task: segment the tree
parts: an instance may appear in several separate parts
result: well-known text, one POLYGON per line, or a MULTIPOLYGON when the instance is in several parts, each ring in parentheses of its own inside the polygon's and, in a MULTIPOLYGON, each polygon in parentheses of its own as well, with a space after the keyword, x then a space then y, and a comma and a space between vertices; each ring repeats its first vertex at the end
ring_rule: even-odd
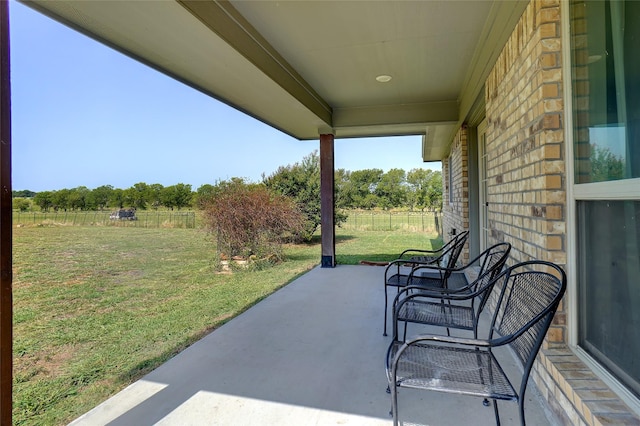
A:
MULTIPOLYGON (((314 233, 317 229, 321 222, 320 168, 318 151, 315 151, 304 157, 300 163, 280 167, 273 174, 268 177, 263 177, 263 183, 269 190, 282 195, 290 197, 295 201, 307 219, 305 229, 299 237, 304 240, 310 240, 314 233)), ((347 219, 343 213, 334 211, 334 220, 338 225, 347 219)))
POLYGON ((53 193, 50 191, 43 191, 38 193, 34 197, 34 203, 40 207, 41 211, 48 212, 53 205, 53 193))
POLYGON ((59 211, 57 210, 62 210, 67 211, 70 207, 70 202, 69 198, 71 190, 67 189, 63 189, 52 192, 52 196, 53 206, 54 210, 59 211))
POLYGON ((203 209, 207 204, 210 200, 214 193, 216 188, 210 184, 205 184, 201 186, 196 190, 195 200, 195 204, 199 209, 203 209))
POLYGON ((91 190, 94 205, 99 209, 102 210, 107 207, 110 199, 114 190, 113 186, 109 185, 104 185, 91 190))
POLYGON ((69 190, 68 189, 67 199, 68 207, 73 210, 86 210, 88 202, 89 195, 91 191, 85 186, 82 186, 69 190))
POLYGON ((292 236, 301 233, 304 226, 305 218, 291 198, 269 191, 264 185, 256 184, 246 184, 241 178, 236 180, 220 182, 212 193, 203 211, 204 223, 209 230, 217 235, 218 241, 218 251, 230 258, 234 256, 246 257, 254 255, 260 258, 271 258, 275 260, 283 260, 282 243, 292 236))
POLYGON ((111 193, 109 202, 109 206, 121 209, 124 208, 126 201, 126 195, 124 190, 117 188, 119 189, 114 189, 111 193))
POLYGON ((428 203, 427 187, 428 177, 431 171, 418 168, 408 171, 406 180, 409 187, 409 192, 408 203, 411 210, 416 208, 423 210, 427 207, 428 203))
POLYGON ((353 201, 352 194, 353 196, 352 185, 350 179, 351 172, 347 170, 343 169, 337 169, 334 174, 334 182, 336 190, 336 194, 335 201, 336 207, 342 209, 348 209, 353 208, 353 201))
POLYGON ((127 198, 135 209, 146 210, 149 196, 149 187, 145 182, 140 182, 135 184, 130 188, 126 191, 127 198))
POLYGON ((376 186, 375 193, 379 199, 379 206, 387 210, 395 207, 399 207, 405 205, 407 197, 407 194, 405 178, 405 171, 402 169, 398 169, 394 168, 383 174, 376 186))
POLYGON ((193 194, 192 195, 191 185, 180 183, 172 186, 166 187, 162 190, 161 196, 162 202, 164 206, 173 210, 175 208, 179 209, 190 206, 193 194))
POLYGON ((428 208, 432 211, 441 211, 443 202, 443 186, 442 175, 441 171, 432 171, 429 177, 428 182, 427 199, 428 197, 428 208))
POLYGON ((427 170, 421 169, 413 169, 407 173, 407 182, 409 189, 409 205, 411 209, 417 208, 424 212, 425 209, 436 210, 441 210, 442 206, 442 176, 440 171, 427 170))
POLYGON ((600 146, 596 144, 591 144, 591 154, 590 158, 591 168, 591 181, 596 182, 616 180, 624 178, 624 162, 623 158, 612 153, 609 148, 600 146))
POLYGON ((353 207, 358 208, 370 209, 378 206, 379 202, 378 197, 375 192, 384 172, 380 169, 365 169, 363 170, 354 171, 350 173, 351 190, 350 188, 351 194, 349 196, 353 201, 353 207))
POLYGON ((18 190, 20 191, 13 190, 12 193, 12 198, 33 198, 36 194, 36 192, 28 190, 18 190))
POLYGON ((162 204, 162 193, 164 189, 164 186, 158 183, 154 184, 150 184, 148 187, 148 200, 152 208, 156 211, 162 204))

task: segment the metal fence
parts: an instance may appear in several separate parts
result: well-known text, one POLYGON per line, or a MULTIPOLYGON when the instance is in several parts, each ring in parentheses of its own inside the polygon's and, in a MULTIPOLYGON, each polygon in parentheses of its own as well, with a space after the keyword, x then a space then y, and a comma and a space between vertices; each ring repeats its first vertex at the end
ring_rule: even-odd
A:
MULTIPOLYGON (((163 227, 184 228, 194 228, 198 226, 196 213, 192 211, 136 211, 136 220, 116 219, 110 219, 111 211, 74 211, 42 212, 25 212, 13 211, 13 224, 23 226, 53 224, 87 226, 109 226, 159 228, 163 227)), ((347 211, 348 219, 339 226, 345 230, 374 231, 387 231, 402 230, 412 232, 422 232, 442 234, 442 214, 435 212, 392 212, 370 211, 347 211)))
POLYGON ((19 212, 13 211, 13 221, 14 225, 29 226, 27 225, 50 224, 75 225, 86 226, 115 226, 132 227, 155 228, 167 227, 176 228, 196 228, 196 216, 195 212, 191 211, 182 212, 178 211, 137 211, 135 220, 119 219, 110 219, 111 211, 74 211, 42 212, 19 212))
POLYGON ((343 229, 364 231, 369 230, 384 231, 403 230, 417 232, 424 232, 442 234, 442 214, 438 212, 391 212, 369 211, 348 211, 348 220, 340 225, 343 229))

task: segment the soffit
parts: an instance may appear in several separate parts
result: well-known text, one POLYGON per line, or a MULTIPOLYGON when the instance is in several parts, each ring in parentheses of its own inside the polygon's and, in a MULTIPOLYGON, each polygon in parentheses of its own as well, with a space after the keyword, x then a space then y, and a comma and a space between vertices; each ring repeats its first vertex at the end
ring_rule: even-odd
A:
POLYGON ((320 133, 331 132, 340 137, 422 134, 431 146, 423 149, 425 160, 439 160, 445 151, 457 124, 464 119, 468 109, 480 92, 489 69, 527 2, 465 1, 199 1, 182 0, 121 2, 87 1, 35 1, 26 4, 246 113, 298 139, 316 139, 320 133), (393 76, 390 82, 381 84, 374 79, 381 74, 393 76))

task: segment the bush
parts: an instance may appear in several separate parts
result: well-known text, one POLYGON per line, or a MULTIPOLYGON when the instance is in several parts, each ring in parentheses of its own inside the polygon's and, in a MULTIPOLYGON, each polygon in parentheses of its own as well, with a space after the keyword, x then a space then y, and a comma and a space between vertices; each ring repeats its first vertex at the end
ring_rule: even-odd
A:
POLYGON ((21 198, 14 198, 13 201, 13 208, 17 209, 21 212, 26 212, 30 210, 31 206, 31 201, 27 199, 21 198))
POLYGON ((270 192, 264 185, 246 183, 239 179, 219 183, 205 204, 203 214, 205 226, 213 233, 217 235, 218 251, 219 255, 230 259, 237 256, 245 258, 252 257, 280 261, 283 257, 282 244, 301 232, 304 227, 305 218, 290 198, 270 192))

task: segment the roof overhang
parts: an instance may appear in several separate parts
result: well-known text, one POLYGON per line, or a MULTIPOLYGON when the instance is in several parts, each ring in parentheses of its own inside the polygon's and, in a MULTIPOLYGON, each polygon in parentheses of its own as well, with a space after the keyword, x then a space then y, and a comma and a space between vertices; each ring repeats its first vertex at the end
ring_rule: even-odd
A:
POLYGON ((466 118, 473 104, 482 93, 484 81, 528 1, 430 1, 416 2, 394 1, 219 1, 215 0, 125 1, 51 1, 35 0, 25 4, 164 73, 300 140, 317 139, 319 134, 332 133, 338 138, 398 135, 423 135, 423 160, 436 162, 445 156, 457 128, 466 118), (382 74, 391 75, 391 81, 381 84, 375 78, 382 74))

